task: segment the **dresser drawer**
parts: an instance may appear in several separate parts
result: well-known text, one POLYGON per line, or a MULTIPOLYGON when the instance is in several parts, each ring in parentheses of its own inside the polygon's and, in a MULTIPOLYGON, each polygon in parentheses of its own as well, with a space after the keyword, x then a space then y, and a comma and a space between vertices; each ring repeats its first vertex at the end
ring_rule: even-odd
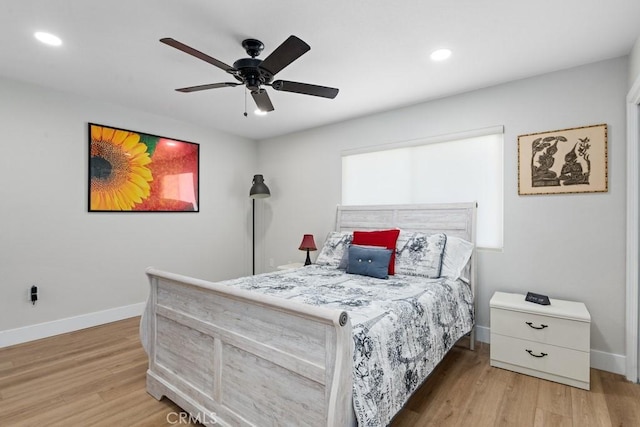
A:
POLYGON ((545 344, 560 346, 585 352, 590 351, 590 323, 576 320, 540 315, 529 313, 496 308, 491 308, 491 332, 497 334, 545 344))
POLYGON ((537 371, 577 380, 583 382, 588 383, 590 379, 590 352, 585 352, 509 337, 492 333, 490 350, 491 356, 491 361, 499 361, 537 371))

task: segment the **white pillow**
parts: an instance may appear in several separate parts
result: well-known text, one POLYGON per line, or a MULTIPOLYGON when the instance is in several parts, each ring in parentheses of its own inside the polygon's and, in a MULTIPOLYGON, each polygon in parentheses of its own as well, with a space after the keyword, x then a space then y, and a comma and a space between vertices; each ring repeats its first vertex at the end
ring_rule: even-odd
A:
POLYGON ((338 267, 345 251, 346 251, 353 238, 353 232, 349 231, 331 231, 328 235, 318 256, 315 263, 318 265, 322 265, 338 267))
POLYGON ((441 277, 447 277, 453 279, 461 277, 463 270, 467 264, 473 252, 474 247, 473 243, 467 241, 461 238, 448 235, 444 251, 441 273, 441 277))

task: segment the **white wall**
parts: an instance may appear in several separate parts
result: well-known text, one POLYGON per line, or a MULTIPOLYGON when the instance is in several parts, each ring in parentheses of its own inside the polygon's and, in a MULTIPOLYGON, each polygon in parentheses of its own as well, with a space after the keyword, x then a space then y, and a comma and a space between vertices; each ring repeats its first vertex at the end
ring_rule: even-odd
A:
POLYGON ((236 277, 250 273, 250 201, 248 193, 257 162, 255 142, 208 129, 83 97, 66 94, 0 78, 0 207, 0 332, 143 302, 149 293, 144 268, 150 266, 212 280, 236 277), (87 121, 200 143, 200 213, 87 213, 88 160, 87 121), (27 299, 29 287, 34 284, 40 289, 40 299, 34 307, 27 299))
POLYGON ((636 80, 640 79, 640 37, 639 37, 633 47, 629 55, 629 76, 628 80, 629 82, 628 87, 631 88, 636 81, 636 80))
POLYGON ((265 244, 261 255, 268 269, 270 259, 276 265, 292 261, 302 261, 305 255, 296 249, 304 233, 313 233, 319 246, 333 226, 336 206, 341 201, 341 150, 407 140, 499 125, 505 127, 504 226, 504 251, 481 251, 478 255, 479 288, 477 321, 480 326, 489 326, 489 299, 495 290, 524 292, 532 290, 558 298, 584 301, 592 315, 592 349, 610 354, 624 355, 625 241, 625 103, 628 63, 625 57, 518 81, 282 137, 259 142, 259 163, 272 191, 272 197, 268 199, 265 244), (595 124, 607 123, 609 132, 609 189, 608 193, 546 196, 517 196, 517 135, 595 124))

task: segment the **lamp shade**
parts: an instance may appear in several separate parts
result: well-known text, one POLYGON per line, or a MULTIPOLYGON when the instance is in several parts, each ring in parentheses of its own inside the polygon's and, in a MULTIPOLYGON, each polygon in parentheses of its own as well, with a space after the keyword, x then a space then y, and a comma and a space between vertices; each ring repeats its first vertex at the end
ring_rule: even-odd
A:
POLYGON ((308 250, 313 251, 317 250, 313 235, 311 234, 305 234, 300 245, 299 250, 308 250))
POLYGON ((254 199, 259 198, 265 198, 270 197, 270 190, 264 182, 263 175, 259 174, 255 174, 253 178, 253 184, 250 190, 250 198, 254 199))

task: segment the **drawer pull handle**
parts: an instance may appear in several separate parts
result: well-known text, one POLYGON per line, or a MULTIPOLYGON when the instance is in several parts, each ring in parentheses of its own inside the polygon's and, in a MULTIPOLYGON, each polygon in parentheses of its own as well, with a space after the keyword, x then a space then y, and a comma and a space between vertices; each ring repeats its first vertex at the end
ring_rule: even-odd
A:
POLYGON ((526 353, 527 352, 532 356, 537 358, 541 358, 547 356, 548 354, 543 352, 538 355, 537 354, 533 354, 533 351, 528 349, 526 349, 526 353))
POLYGON ((544 329, 548 327, 548 325, 542 324, 539 326, 533 326, 532 322, 525 322, 527 325, 534 329, 538 329, 539 330, 544 329))

